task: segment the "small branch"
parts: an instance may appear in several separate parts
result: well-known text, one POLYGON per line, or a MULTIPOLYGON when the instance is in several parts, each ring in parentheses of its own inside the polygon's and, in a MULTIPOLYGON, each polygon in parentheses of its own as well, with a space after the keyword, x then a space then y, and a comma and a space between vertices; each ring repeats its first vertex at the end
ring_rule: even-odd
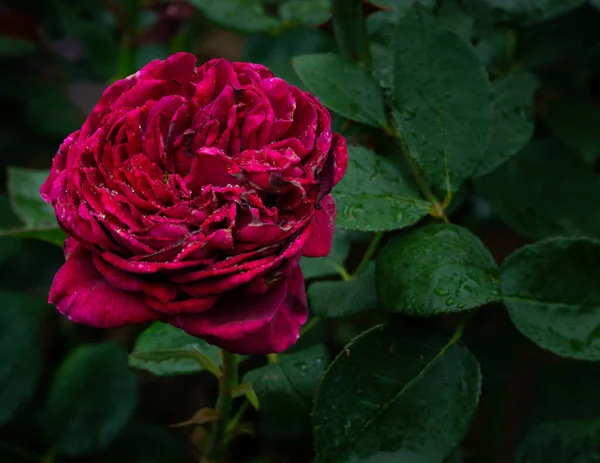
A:
POLYGON ((305 335, 315 326, 321 321, 321 317, 319 316, 315 316, 301 329, 300 333, 300 337, 304 336, 305 335))
POLYGON ((374 236, 369 245, 359 265, 354 272, 353 277, 356 277, 362 273, 365 269, 369 263, 375 252, 383 236, 383 232, 377 232, 374 236))
POLYGON ((430 215, 441 220, 445 223, 451 223, 445 213, 444 206, 448 205, 440 203, 429 186, 422 173, 420 168, 412 157, 409 149, 403 137, 396 130, 393 134, 400 144, 401 151, 407 161, 415 179, 423 195, 432 205, 432 207, 429 211, 430 215))
POLYGON ((342 265, 335 264, 334 266, 340 275, 343 281, 348 281, 353 279, 353 278, 348 272, 344 266, 342 265))
POLYGON ((245 401, 241 406, 234 416, 231 419, 227 425, 225 431, 224 442, 226 446, 233 438, 244 414, 245 414, 248 409, 250 405, 250 401, 245 401))
POLYGON ((203 463, 214 463, 219 462, 225 450, 225 431, 228 420, 233 399, 232 394, 232 389, 238 385, 238 370, 237 355, 221 349, 222 363, 222 375, 219 381, 219 394, 215 408, 219 416, 213 423, 207 446, 201 461, 203 463))

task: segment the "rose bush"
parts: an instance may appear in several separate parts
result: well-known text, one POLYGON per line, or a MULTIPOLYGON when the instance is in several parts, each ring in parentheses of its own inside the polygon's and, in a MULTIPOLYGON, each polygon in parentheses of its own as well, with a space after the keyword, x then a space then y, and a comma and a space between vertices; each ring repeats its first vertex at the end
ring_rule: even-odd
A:
POLYGON ((197 67, 195 56, 180 52, 163 61, 152 61, 135 74, 110 86, 80 129, 67 137, 54 158, 50 176, 41 188, 42 197, 54 207, 61 228, 69 235, 65 247, 66 261, 55 277, 48 300, 74 322, 108 328, 160 319, 232 352, 249 353, 281 352, 295 342, 308 314, 304 283, 298 263, 301 256, 319 257, 329 253, 335 218, 335 202, 329 193, 346 171, 347 151, 344 139, 330 130, 331 116, 316 98, 276 77, 264 66, 216 59, 197 67))

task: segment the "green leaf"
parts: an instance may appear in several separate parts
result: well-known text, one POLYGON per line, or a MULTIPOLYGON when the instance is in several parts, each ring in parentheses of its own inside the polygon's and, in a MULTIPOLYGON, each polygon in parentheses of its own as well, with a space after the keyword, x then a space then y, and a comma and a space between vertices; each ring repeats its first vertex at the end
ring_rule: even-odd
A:
POLYGON ((171 325, 159 322, 155 322, 139 336, 133 349, 130 359, 130 366, 144 369, 158 376, 165 376, 195 373, 206 370, 218 376, 220 375, 220 356, 218 348, 207 343, 203 340, 190 335, 182 330, 171 325))
POLYGON ((486 0, 460 0, 461 5, 463 6, 470 16, 474 18, 474 38, 479 39, 491 33, 497 26, 497 19, 492 10, 486 2, 486 0))
POLYGON ((443 313, 464 311, 500 300, 500 292, 497 265, 485 245, 465 228, 448 224, 436 224, 425 226, 393 239, 380 251, 377 261, 377 290, 381 305, 388 310, 419 316, 427 316, 443 313))
POLYGON ((17 168, 9 168, 7 185, 13 210, 24 223, 26 227, 16 227, 5 229, 0 229, 0 237, 21 238, 33 238, 59 245, 63 244, 65 236, 58 226, 54 210, 52 206, 43 201, 40 195, 40 187, 48 176, 48 171, 17 168))
POLYGON ((0 238, 15 238, 36 239, 60 246, 63 246, 66 236, 62 230, 55 226, 50 226, 46 227, 36 227, 31 229, 20 227, 5 229, 0 229, 0 238))
POLYGON ((0 365, 0 425, 6 424, 22 404, 30 400, 35 392, 41 372, 43 355, 39 333, 39 329, 46 313, 47 305, 27 295, 4 290, 0 294, 2 305, 0 312, 0 365))
POLYGON ((260 405, 261 423, 264 432, 269 435, 294 435, 310 428, 310 413, 318 385, 324 373, 329 360, 325 347, 321 344, 294 353, 280 354, 278 363, 272 363, 249 372, 244 378, 244 383, 251 383, 258 397, 260 405))
POLYGON ((491 203, 496 214, 510 227, 522 235, 532 239, 540 239, 553 236, 600 236, 600 216, 591 212, 597 210, 597 199, 600 195, 600 180, 581 160, 558 142, 550 139, 536 139, 514 158, 501 166, 488 175, 476 180, 476 187, 491 203))
POLYGON ((315 446, 317 454, 316 463, 375 462, 391 461, 440 462, 451 453, 467 431, 479 397, 481 378, 477 361, 466 349, 455 344, 455 338, 448 342, 435 336, 420 332, 418 337, 401 334, 397 326, 390 324, 376 326, 351 341, 329 367, 319 387, 313 414, 315 446))
POLYGON ((600 420, 565 420, 559 421, 542 423, 534 428, 528 433, 516 452, 515 463, 596 463, 600 462, 600 450, 598 446, 600 439, 600 420))
POLYGON ((267 14, 261 0, 221 0, 217 2, 210 0, 191 0, 190 3, 198 8, 207 18, 225 28, 243 32, 254 32, 269 31, 277 29, 280 25, 280 21, 276 18, 267 14))
POLYGON ((77 456, 94 453, 103 449, 115 439, 126 425, 135 410, 137 399, 137 382, 134 373, 127 368, 127 356, 117 345, 108 343, 80 346, 70 353, 59 368, 52 381, 46 402, 40 414, 40 423, 49 444, 56 447, 58 453, 70 456, 77 456))
POLYGON ((524 24, 540 22, 560 16, 585 4, 588 0, 488 0, 484 0, 496 13, 524 24))
POLYGON ((412 156, 422 169, 431 184, 442 191, 451 190, 456 192, 462 183, 473 175, 481 162, 491 137, 493 115, 490 83, 472 48, 455 34, 438 25, 434 17, 422 6, 415 4, 399 22, 394 35, 394 92, 395 106, 394 117, 401 133, 409 147, 412 156))
POLYGON ((369 231, 379 231, 399 229, 413 225, 428 213, 431 204, 420 197, 413 187, 403 176, 398 166, 391 160, 384 158, 361 146, 350 145, 348 149, 349 157, 348 167, 346 175, 334 189, 333 193, 337 204, 337 225, 346 229, 369 231))
POLYGON ((324 23, 331 17, 331 0, 289 0, 282 3, 279 9, 279 16, 283 21, 301 25, 316 25, 324 23))
POLYGON ((312 92, 328 107, 340 115, 352 120, 375 127, 381 127, 387 124, 384 108, 383 97, 380 89, 368 73, 364 70, 332 53, 296 56, 292 60, 293 66, 298 75, 308 88, 312 92))
POLYGON ((497 80, 493 83, 494 101, 494 124, 492 138, 481 164, 477 172, 477 177, 489 173, 518 153, 531 139, 534 129, 534 98, 538 85, 536 77, 526 71, 516 71, 497 80))
POLYGON ((8 194, 0 194, 0 227, 4 228, 9 227, 14 227, 20 225, 21 221, 15 212, 12 204, 11 199, 8 194))
POLYGON ((523 247, 510 256, 501 267, 502 297, 513 322, 520 331, 538 345, 559 355, 582 360, 600 360, 600 288, 598 284, 600 280, 600 268, 597 264, 600 258, 600 241, 582 238, 554 238, 523 247))
POLYGON ((252 406, 258 411, 260 404, 256 393, 253 388, 252 384, 247 383, 234 386, 231 390, 231 394, 233 398, 245 397, 252 406))
POLYGON ((491 33, 481 38, 475 47, 475 51, 480 61, 491 74, 504 74, 511 66, 516 50, 516 33, 514 29, 494 29, 491 33))
MULTIPOLYGON (((2 228, 11 227, 19 225, 20 221, 12 209, 8 195, 4 194, 0 194, 0 238, 2 238, 2 228)), ((6 261, 19 252, 21 245, 20 241, 7 237, 0 240, 0 266, 6 261)))
POLYGON ((590 0, 591 5, 592 5, 597 8, 600 9, 600 0, 590 0))
POLYGON ((383 94, 386 101, 390 101, 393 90, 393 57, 389 46, 376 43, 372 43, 370 48, 372 59, 372 73, 374 78, 382 89, 383 94))
POLYGON ((317 345, 298 352, 278 355, 279 361, 251 371, 244 378, 244 383, 251 383, 262 403, 268 401, 271 394, 276 395, 283 394, 287 396, 291 403, 302 405, 306 410, 310 410, 317 386, 324 372, 328 362, 328 355, 324 345, 317 345))
POLYGON ((265 65, 277 76, 296 86, 303 87, 302 83, 292 67, 291 58, 299 54, 318 53, 332 51, 336 48, 332 37, 320 29, 308 28, 299 28, 285 31, 274 40, 272 35, 267 33, 253 34, 248 36, 243 54, 244 60, 265 65))
POLYGON ((190 463, 188 451, 182 440, 162 426, 146 423, 135 423, 127 429, 110 447, 103 455, 100 461, 104 463, 190 463))
POLYGON ((375 263, 371 262, 364 272, 354 279, 343 281, 320 281, 312 283, 308 289, 308 296, 312 312, 316 315, 329 318, 334 318, 350 316, 364 311, 377 308, 377 297, 375 289, 375 263))
POLYGON ((445 28, 457 34, 465 42, 470 43, 473 33, 473 20, 464 9, 458 0, 445 0, 442 3, 437 12, 437 18, 440 25, 445 28))
POLYGON ((337 227, 334 232, 331 251, 327 257, 317 258, 311 258, 303 257, 300 262, 300 265, 305 279, 309 279, 342 274, 344 270, 343 266, 353 241, 359 241, 364 238, 367 233, 346 230, 339 227, 337 227))
POLYGON ((37 44, 35 42, 18 37, 8 36, 0 36, 0 58, 4 59, 18 57, 27 56, 36 53, 39 49, 37 44))
POLYGON ((575 151, 586 163, 591 164, 597 159, 600 154, 600 134, 597 129, 600 125, 600 107, 594 104, 588 99, 581 100, 567 100, 556 103, 550 106, 547 116, 547 121, 555 137, 560 140, 567 146, 575 151))
POLYGON ((18 168, 8 168, 8 188, 14 211, 27 226, 31 227, 56 225, 56 218, 54 210, 51 205, 42 200, 40 193, 41 186, 47 178, 49 174, 47 170, 34 170, 18 168))
POLYGON ((418 2, 425 8, 432 9, 436 6, 436 0, 371 0, 371 3, 378 6, 383 7, 391 11, 384 12, 389 15, 392 20, 397 20, 405 16, 408 12, 411 6, 418 2))

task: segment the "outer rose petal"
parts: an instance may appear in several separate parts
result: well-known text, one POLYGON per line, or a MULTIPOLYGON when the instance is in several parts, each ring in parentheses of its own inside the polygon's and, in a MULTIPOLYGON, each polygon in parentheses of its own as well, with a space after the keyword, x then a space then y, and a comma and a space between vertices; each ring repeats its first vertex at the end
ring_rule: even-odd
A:
POLYGON ((293 270, 288 280, 286 296, 275 315, 270 321, 257 331, 241 339, 232 341, 206 338, 208 342, 212 342, 229 351, 250 355, 252 354, 275 353, 284 351, 294 344, 298 339, 301 326, 305 323, 308 315, 308 308, 304 280, 299 266, 293 270))
POLYGON ((267 293, 255 295, 251 295, 242 290, 231 291, 221 296, 211 309, 203 313, 194 315, 181 315, 173 318, 168 322, 195 336, 201 337, 210 336, 227 339, 238 339, 259 329, 274 317, 279 307, 285 298, 287 287, 287 278, 272 285, 267 293))
POLYGON ((232 352, 249 355, 284 351, 297 340, 301 325, 306 321, 308 310, 304 282, 300 268, 296 267, 289 277, 277 283, 266 294, 254 295, 245 294, 240 291, 225 294, 210 311, 197 316, 179 316, 169 322, 193 335, 201 337, 210 342, 232 352))
POLYGON ((315 227, 305 243, 303 249, 303 255, 307 257, 322 257, 326 256, 330 253, 335 225, 336 211, 336 206, 334 198, 330 195, 326 195, 320 203, 321 208, 315 212, 315 227))
POLYGON ((91 253, 80 244, 72 250, 65 263, 56 274, 49 294, 49 303, 54 304, 61 313, 68 316, 73 322, 104 328, 111 328, 131 324, 137 324, 155 320, 159 318, 160 314, 152 310, 143 303, 138 295, 120 290, 111 285, 94 267, 91 253))
POLYGON ((141 292, 154 298, 163 303, 169 302, 173 300, 177 297, 178 292, 175 286, 169 284, 159 283, 150 283, 143 280, 134 275, 122 271, 106 263, 99 256, 92 256, 92 261, 94 266, 103 277, 114 287, 129 292, 141 292))
POLYGON ((334 156, 334 163, 335 167, 333 184, 336 185, 342 178, 345 174, 347 168, 348 160, 348 152, 346 140, 340 135, 334 132, 332 143, 332 149, 334 156))

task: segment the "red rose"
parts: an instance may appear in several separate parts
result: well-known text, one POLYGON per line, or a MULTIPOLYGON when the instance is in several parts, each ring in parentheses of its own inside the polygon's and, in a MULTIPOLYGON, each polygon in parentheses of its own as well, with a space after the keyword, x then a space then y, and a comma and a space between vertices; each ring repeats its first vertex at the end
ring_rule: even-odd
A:
POLYGON ((298 264, 301 255, 314 257, 328 255, 335 219, 335 203, 329 193, 346 171, 347 153, 345 139, 331 132, 329 113, 315 97, 275 77, 265 66, 215 59, 197 68, 195 56, 180 52, 163 61, 154 60, 134 75, 110 85, 81 129, 66 138, 54 159, 50 175, 41 190, 42 197, 54 207, 60 225, 70 237, 65 244, 67 260, 54 279, 48 300, 73 321, 99 327, 114 327, 160 319, 233 352, 250 354, 282 351, 295 342, 308 313, 303 277, 298 264))

